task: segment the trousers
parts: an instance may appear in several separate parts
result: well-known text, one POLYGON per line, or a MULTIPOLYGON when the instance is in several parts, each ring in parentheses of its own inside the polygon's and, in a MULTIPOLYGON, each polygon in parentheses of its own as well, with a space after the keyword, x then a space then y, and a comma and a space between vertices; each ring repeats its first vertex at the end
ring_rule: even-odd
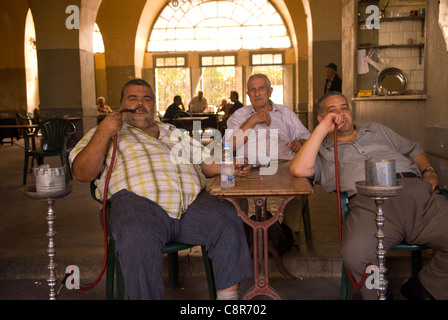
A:
MULTIPOLYGON (((435 299, 448 300, 448 200, 437 191, 432 191, 430 183, 416 178, 405 178, 403 188, 399 194, 384 201, 383 212, 385 220, 383 228, 384 236, 383 242, 386 252, 403 241, 410 244, 425 245, 433 249, 434 253, 430 262, 422 268, 418 276, 423 285, 435 299)), ((359 194, 350 201, 350 213, 344 225, 342 246, 341 251, 344 263, 348 272, 354 277, 355 281, 359 283, 368 263, 378 265, 376 251, 377 241, 376 234, 377 228, 375 218, 376 218, 377 208, 372 198, 359 194)), ((377 292, 373 289, 369 289, 364 285, 359 289, 364 299, 377 299, 377 292)))
POLYGON ((204 245, 214 264, 216 286, 217 290, 226 289, 252 276, 253 272, 253 265, 244 232, 243 221, 238 217, 233 205, 226 201, 222 201, 205 191, 201 192, 179 219, 172 218, 156 203, 126 190, 122 190, 112 196, 109 224, 111 234, 116 244, 116 254, 122 268, 128 293, 131 299, 139 299, 152 300, 162 299, 164 295, 164 287, 162 278, 163 250, 165 243, 173 241, 190 244, 204 245))

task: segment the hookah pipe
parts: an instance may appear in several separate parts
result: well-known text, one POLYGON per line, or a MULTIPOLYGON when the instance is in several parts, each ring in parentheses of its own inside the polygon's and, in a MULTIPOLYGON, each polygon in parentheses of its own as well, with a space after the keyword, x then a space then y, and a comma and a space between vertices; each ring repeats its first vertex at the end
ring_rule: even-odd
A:
MULTIPOLYGON (((340 192, 339 176, 338 155, 338 145, 337 141, 338 131, 338 126, 335 122, 334 135, 334 150, 335 172, 335 178, 337 198, 338 221, 339 231, 339 241, 340 247, 342 244, 342 224, 343 226, 342 215, 341 203, 340 192)), ((347 271, 346 271, 353 285, 356 289, 360 289, 364 283, 367 277, 367 273, 364 272, 361 280, 359 284, 355 281, 352 275, 347 271)), ((372 265, 367 263, 366 268, 368 265, 372 265)))
POLYGON ((113 150, 112 154, 111 161, 106 179, 103 196, 102 217, 103 226, 104 234, 104 247, 105 245, 104 254, 104 258, 102 268, 96 280, 91 284, 86 287, 81 287, 80 285, 80 290, 85 291, 89 290, 96 286, 101 279, 105 271, 107 265, 108 249, 108 242, 107 219, 106 210, 107 198, 108 186, 110 178, 114 164, 116 154, 118 134, 115 134, 113 138, 113 150))
MULTIPOLYGON (((102 268, 97 278, 93 283, 89 285, 84 287, 80 286, 80 291, 86 291, 91 289, 97 285, 103 276, 107 265, 108 249, 108 242, 107 219, 106 210, 108 186, 114 165, 117 147, 118 134, 115 134, 113 138, 113 148, 111 160, 106 179, 103 196, 102 217, 103 226, 104 234, 104 243, 105 247, 104 254, 104 258, 102 268)), ((118 112, 122 113, 127 112, 134 113, 137 111, 134 109, 123 109, 118 112)), ((60 291, 65 283, 69 275, 73 274, 73 270, 72 273, 67 273, 64 279, 63 279, 61 288, 58 290, 60 291)))

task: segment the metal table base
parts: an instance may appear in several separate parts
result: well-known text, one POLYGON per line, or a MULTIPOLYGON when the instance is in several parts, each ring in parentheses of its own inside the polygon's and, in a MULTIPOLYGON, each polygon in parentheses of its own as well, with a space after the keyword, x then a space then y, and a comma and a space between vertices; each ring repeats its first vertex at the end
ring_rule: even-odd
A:
POLYGON ((270 251, 280 272, 287 277, 292 277, 284 268, 278 255, 275 249, 268 244, 268 228, 275 223, 283 214, 284 209, 289 201, 296 197, 291 196, 287 196, 276 213, 268 220, 265 219, 267 210, 267 198, 263 197, 251 197, 254 201, 255 207, 256 221, 250 219, 246 213, 242 211, 234 198, 225 198, 234 205, 240 217, 244 222, 252 228, 253 234, 253 250, 254 272, 254 285, 242 295, 242 300, 249 300, 259 295, 264 295, 270 297, 275 300, 282 300, 279 295, 269 284, 269 270, 268 266, 269 260, 269 253, 270 251))

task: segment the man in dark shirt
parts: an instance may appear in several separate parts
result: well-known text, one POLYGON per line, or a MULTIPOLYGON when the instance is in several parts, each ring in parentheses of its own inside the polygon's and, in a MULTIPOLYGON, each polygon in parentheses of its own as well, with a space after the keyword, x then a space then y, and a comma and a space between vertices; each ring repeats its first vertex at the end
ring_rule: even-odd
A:
POLYGON ((183 103, 182 102, 182 98, 178 95, 177 94, 174 98, 174 101, 167 109, 164 116, 164 119, 168 119, 172 120, 174 116, 175 113, 179 111, 183 111, 184 109, 183 103), (178 106, 182 106, 182 110, 180 107, 178 106))
POLYGON ((326 77, 327 75, 326 83, 324 89, 324 95, 328 92, 333 91, 342 92, 342 81, 339 77, 337 73, 337 65, 333 63, 329 63, 326 67, 326 77))
POLYGON ((234 91, 231 91, 230 96, 230 100, 231 100, 233 104, 229 111, 227 115, 229 116, 231 115, 237 110, 242 107, 243 107, 243 104, 239 101, 239 97, 238 92, 234 91))

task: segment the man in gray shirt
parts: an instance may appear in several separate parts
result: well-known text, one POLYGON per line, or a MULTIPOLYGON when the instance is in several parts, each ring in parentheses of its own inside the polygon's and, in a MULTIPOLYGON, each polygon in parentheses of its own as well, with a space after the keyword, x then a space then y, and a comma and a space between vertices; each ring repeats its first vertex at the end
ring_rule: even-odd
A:
MULTIPOLYGON (((430 264, 425 265, 418 275, 410 278, 402 285, 401 292, 409 299, 448 299, 448 212, 448 201, 437 191, 438 177, 420 145, 402 137, 390 129, 378 123, 369 123, 362 125, 355 125, 346 97, 338 92, 330 92, 320 99, 318 105, 318 116, 319 124, 314 130, 307 142, 299 151, 293 160, 290 167, 291 173, 296 176, 311 178, 314 182, 320 184, 328 192, 336 191, 334 159, 334 137, 335 123, 338 127, 338 155, 340 178, 340 190, 348 193, 351 198, 350 202, 351 212, 345 223, 341 252, 346 269, 359 284, 368 264, 378 265, 376 254, 377 240, 375 236, 377 228, 375 222, 377 208, 373 200, 356 192, 355 181, 365 181, 365 160, 379 161, 385 159, 394 159, 396 163, 396 171, 404 176, 403 187, 399 195, 385 201, 383 209, 385 220, 383 229, 385 236, 383 243, 387 251, 404 240, 410 244, 426 245, 434 249, 434 255, 430 264)), ((363 285, 360 290, 364 299, 377 299, 377 292, 363 285)))

